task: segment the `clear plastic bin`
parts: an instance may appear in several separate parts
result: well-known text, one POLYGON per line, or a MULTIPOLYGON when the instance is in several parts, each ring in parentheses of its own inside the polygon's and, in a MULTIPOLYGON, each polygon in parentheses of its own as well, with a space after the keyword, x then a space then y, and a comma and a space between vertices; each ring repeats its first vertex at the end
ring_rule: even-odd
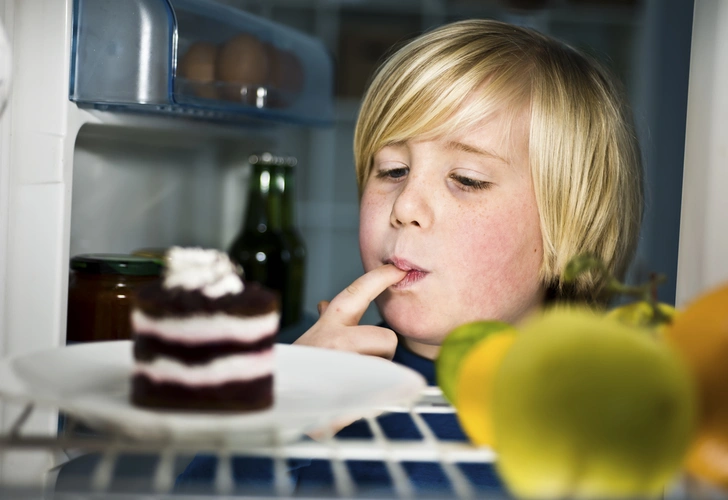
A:
POLYGON ((198 118, 244 123, 252 121, 328 125, 333 119, 333 61, 321 41, 292 29, 233 8, 203 0, 75 0, 70 98, 80 106, 108 110, 174 114, 198 118))

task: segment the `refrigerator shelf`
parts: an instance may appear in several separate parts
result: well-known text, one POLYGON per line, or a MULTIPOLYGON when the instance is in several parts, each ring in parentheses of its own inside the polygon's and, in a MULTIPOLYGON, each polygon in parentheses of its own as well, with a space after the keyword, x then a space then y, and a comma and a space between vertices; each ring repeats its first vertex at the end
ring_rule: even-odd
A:
POLYGON ((324 495, 333 498, 410 498, 430 495, 417 490, 408 475, 404 464, 425 462, 439 465, 449 484, 448 492, 437 491, 435 497, 444 498, 501 498, 505 497, 504 493, 480 490, 471 482, 463 471, 462 466, 492 463, 495 457, 491 450, 472 446, 466 442, 443 440, 437 437, 423 416, 434 413, 453 413, 454 409, 444 401, 439 389, 430 387, 423 391, 417 403, 410 408, 400 407, 386 408, 387 413, 408 413, 423 439, 388 439, 376 418, 364 418, 373 439, 336 438, 330 435, 280 445, 248 448, 240 444, 193 443, 161 441, 132 441, 110 434, 91 433, 77 420, 67 417, 63 431, 57 436, 23 434, 23 427, 37 409, 31 404, 26 405, 8 432, 0 437, 0 459, 12 452, 44 452, 66 457, 49 479, 39 479, 38 484, 18 486, 0 484, 0 493, 17 492, 28 493, 53 491, 56 499, 113 498, 117 496, 130 499, 189 498, 214 498, 231 495, 242 495, 250 499, 271 497, 320 498, 321 491, 309 496, 304 492, 294 492, 286 460, 297 459, 330 460, 334 487, 324 495), (214 455, 217 459, 214 484, 208 489, 183 494, 174 490, 176 476, 195 454, 214 455), (260 457, 273 460, 273 480, 267 489, 247 490, 236 485, 233 475, 233 461, 242 457, 260 457), (346 465, 347 461, 375 461, 383 463, 391 480, 391 490, 383 494, 360 492, 346 465), (58 471, 78 460, 86 460, 85 473, 72 480, 56 481, 58 471), (133 462, 146 471, 131 476, 118 473, 133 462))

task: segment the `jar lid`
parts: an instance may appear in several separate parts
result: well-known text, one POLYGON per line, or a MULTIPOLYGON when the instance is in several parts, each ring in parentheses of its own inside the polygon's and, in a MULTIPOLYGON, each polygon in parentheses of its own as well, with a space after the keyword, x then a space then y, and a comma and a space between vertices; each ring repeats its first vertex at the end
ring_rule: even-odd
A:
POLYGON ((70 261, 70 268, 75 271, 93 274, 117 274, 137 276, 156 276, 161 275, 163 267, 161 260, 151 258, 122 254, 83 254, 72 257, 70 261))
POLYGON ((131 254, 133 256, 141 257, 158 261, 163 262, 170 247, 151 247, 149 248, 142 248, 134 250, 131 254))

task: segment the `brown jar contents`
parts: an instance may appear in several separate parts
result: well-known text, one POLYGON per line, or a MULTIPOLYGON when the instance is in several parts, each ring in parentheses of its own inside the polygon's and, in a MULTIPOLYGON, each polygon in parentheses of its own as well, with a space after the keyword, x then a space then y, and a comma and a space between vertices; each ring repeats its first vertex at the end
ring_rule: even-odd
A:
POLYGON ((134 304, 134 295, 139 287, 161 278, 162 266, 159 260, 135 256, 115 254, 84 254, 72 258, 70 262, 67 327, 67 343, 131 339, 130 314, 134 304))

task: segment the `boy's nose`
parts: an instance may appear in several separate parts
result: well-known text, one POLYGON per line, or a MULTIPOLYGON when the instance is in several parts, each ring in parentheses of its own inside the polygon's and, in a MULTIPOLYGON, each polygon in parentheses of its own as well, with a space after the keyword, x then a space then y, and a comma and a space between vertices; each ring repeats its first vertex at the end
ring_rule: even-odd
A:
POLYGON ((402 227, 410 225, 423 228, 427 228, 432 225, 433 215, 431 204, 431 190, 427 189, 424 185, 415 181, 408 179, 400 192, 395 199, 390 216, 390 222, 395 227, 402 227))

